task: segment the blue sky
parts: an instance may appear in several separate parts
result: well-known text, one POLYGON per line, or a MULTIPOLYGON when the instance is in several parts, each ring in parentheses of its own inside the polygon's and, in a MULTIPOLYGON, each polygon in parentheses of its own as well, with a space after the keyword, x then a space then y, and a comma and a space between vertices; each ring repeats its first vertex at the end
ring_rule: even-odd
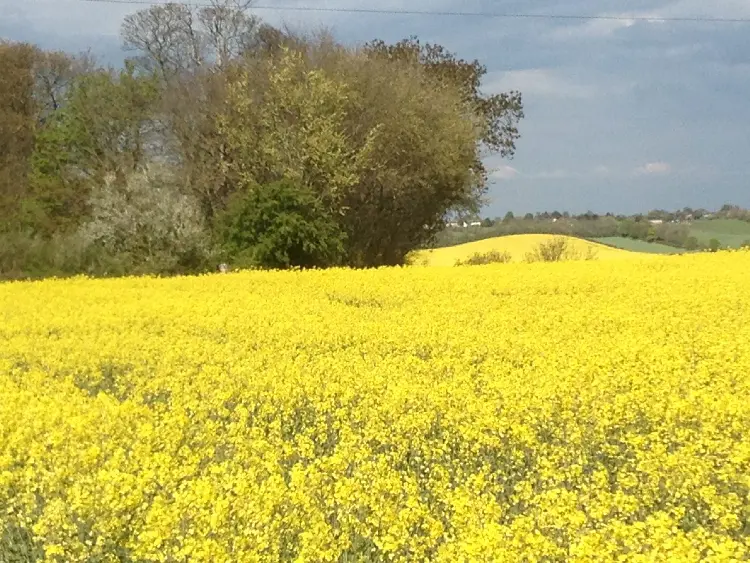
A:
MULTIPOLYGON (((706 23, 650 21, 589 21, 321 13, 257 10, 259 16, 270 23, 306 28, 328 27, 345 43, 359 43, 378 38, 393 42, 410 35, 441 44, 465 58, 477 58, 489 68, 484 87, 488 91, 520 90, 524 94, 526 119, 521 123, 521 137, 514 160, 487 159, 494 172, 487 215, 547 210, 635 212, 653 208, 718 207, 729 202, 750 208, 750 23, 706 23)), ((610 0, 508 0, 410 0, 387 0, 372 4, 348 0, 264 0, 262 6, 311 6, 519 13, 635 16, 652 18, 694 16, 750 19, 749 0, 633 0, 624 12, 623 3, 610 0)), ((90 47, 103 58, 114 61, 122 58, 118 33, 122 18, 140 7, 91 3, 78 0, 0 0, 0 37, 36 42, 44 47, 80 51, 90 47)))

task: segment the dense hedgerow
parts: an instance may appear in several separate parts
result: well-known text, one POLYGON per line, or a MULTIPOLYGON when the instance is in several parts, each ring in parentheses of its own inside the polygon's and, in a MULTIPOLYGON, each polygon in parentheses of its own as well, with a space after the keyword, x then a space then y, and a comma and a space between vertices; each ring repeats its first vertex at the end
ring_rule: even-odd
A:
POLYGON ((638 260, 489 265, 483 268, 401 268, 361 271, 251 272, 169 279, 67 280, 0 284, 0 560, 95 561, 608 561, 738 561, 750 558, 750 442, 750 294, 746 291, 750 252, 717 253, 638 260))

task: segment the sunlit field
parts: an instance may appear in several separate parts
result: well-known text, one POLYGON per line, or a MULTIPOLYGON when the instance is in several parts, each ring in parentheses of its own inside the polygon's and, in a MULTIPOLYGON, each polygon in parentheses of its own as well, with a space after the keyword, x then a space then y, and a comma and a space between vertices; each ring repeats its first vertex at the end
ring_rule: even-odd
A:
POLYGON ((0 284, 0 561, 333 561, 738 561, 750 558, 750 277, 750 251, 651 258, 601 247, 599 260, 543 264, 510 264, 454 268, 399 268, 368 271, 252 272, 168 279, 68 280, 0 284), (603 259, 619 252, 635 259, 603 259))
POLYGON ((492 251, 507 252, 511 257, 511 261, 516 262, 524 261, 527 253, 532 252, 541 244, 556 238, 563 238, 567 241, 570 248, 582 256, 589 254, 593 259, 606 261, 639 258, 650 258, 647 254, 628 251, 574 237, 539 234, 524 234, 495 237, 453 246, 415 252, 410 257, 413 265, 438 266, 454 266, 457 260, 464 260, 476 253, 484 253, 492 251))

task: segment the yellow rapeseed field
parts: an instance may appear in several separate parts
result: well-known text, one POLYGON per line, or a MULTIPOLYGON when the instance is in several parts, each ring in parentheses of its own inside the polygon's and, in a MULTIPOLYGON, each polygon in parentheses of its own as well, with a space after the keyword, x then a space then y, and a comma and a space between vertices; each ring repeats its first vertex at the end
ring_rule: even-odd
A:
POLYGON ((369 271, 251 272, 169 279, 69 280, 0 284, 0 561, 82 562, 423 561, 731 562, 750 559, 750 251, 648 259, 444 268, 398 268, 369 271))
POLYGON ((464 260, 476 253, 484 253, 492 251, 506 252, 510 255, 513 262, 524 261, 527 253, 532 252, 541 244, 556 238, 562 238, 566 240, 571 250, 583 257, 591 251, 591 257, 597 260, 614 260, 640 258, 654 258, 653 254, 637 253, 616 248, 574 237, 539 234, 521 234, 495 237, 448 247, 414 252, 411 256, 411 261, 414 265, 435 266, 454 266, 457 260, 464 260))

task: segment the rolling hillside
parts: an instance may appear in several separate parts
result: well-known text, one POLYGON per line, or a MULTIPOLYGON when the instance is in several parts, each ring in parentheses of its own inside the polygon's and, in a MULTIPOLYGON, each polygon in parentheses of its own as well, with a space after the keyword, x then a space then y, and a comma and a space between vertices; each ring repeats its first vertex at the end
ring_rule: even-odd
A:
POLYGON ((702 243, 707 245, 712 238, 719 240, 723 246, 737 248, 750 239, 750 223, 735 219, 713 219, 707 220, 703 219, 694 221, 690 226, 690 234, 698 239, 702 243))
POLYGON ((656 254, 681 254, 687 251, 684 249, 675 247, 664 244, 648 242, 646 241, 624 237, 602 237, 594 240, 608 246, 624 250, 636 252, 656 254))
MULTIPOLYGON (((517 262, 523 261, 527 252, 533 251, 539 244, 552 238, 554 235, 532 234, 496 237, 450 247, 419 251, 412 255, 412 263, 416 265, 435 266, 454 266, 457 260, 463 260, 476 253, 483 253, 491 251, 508 252, 512 257, 512 261, 517 262)), ((585 253, 590 248, 596 251, 596 260, 608 260, 627 259, 654 256, 649 254, 628 251, 615 248, 573 237, 566 237, 575 250, 585 253)))

